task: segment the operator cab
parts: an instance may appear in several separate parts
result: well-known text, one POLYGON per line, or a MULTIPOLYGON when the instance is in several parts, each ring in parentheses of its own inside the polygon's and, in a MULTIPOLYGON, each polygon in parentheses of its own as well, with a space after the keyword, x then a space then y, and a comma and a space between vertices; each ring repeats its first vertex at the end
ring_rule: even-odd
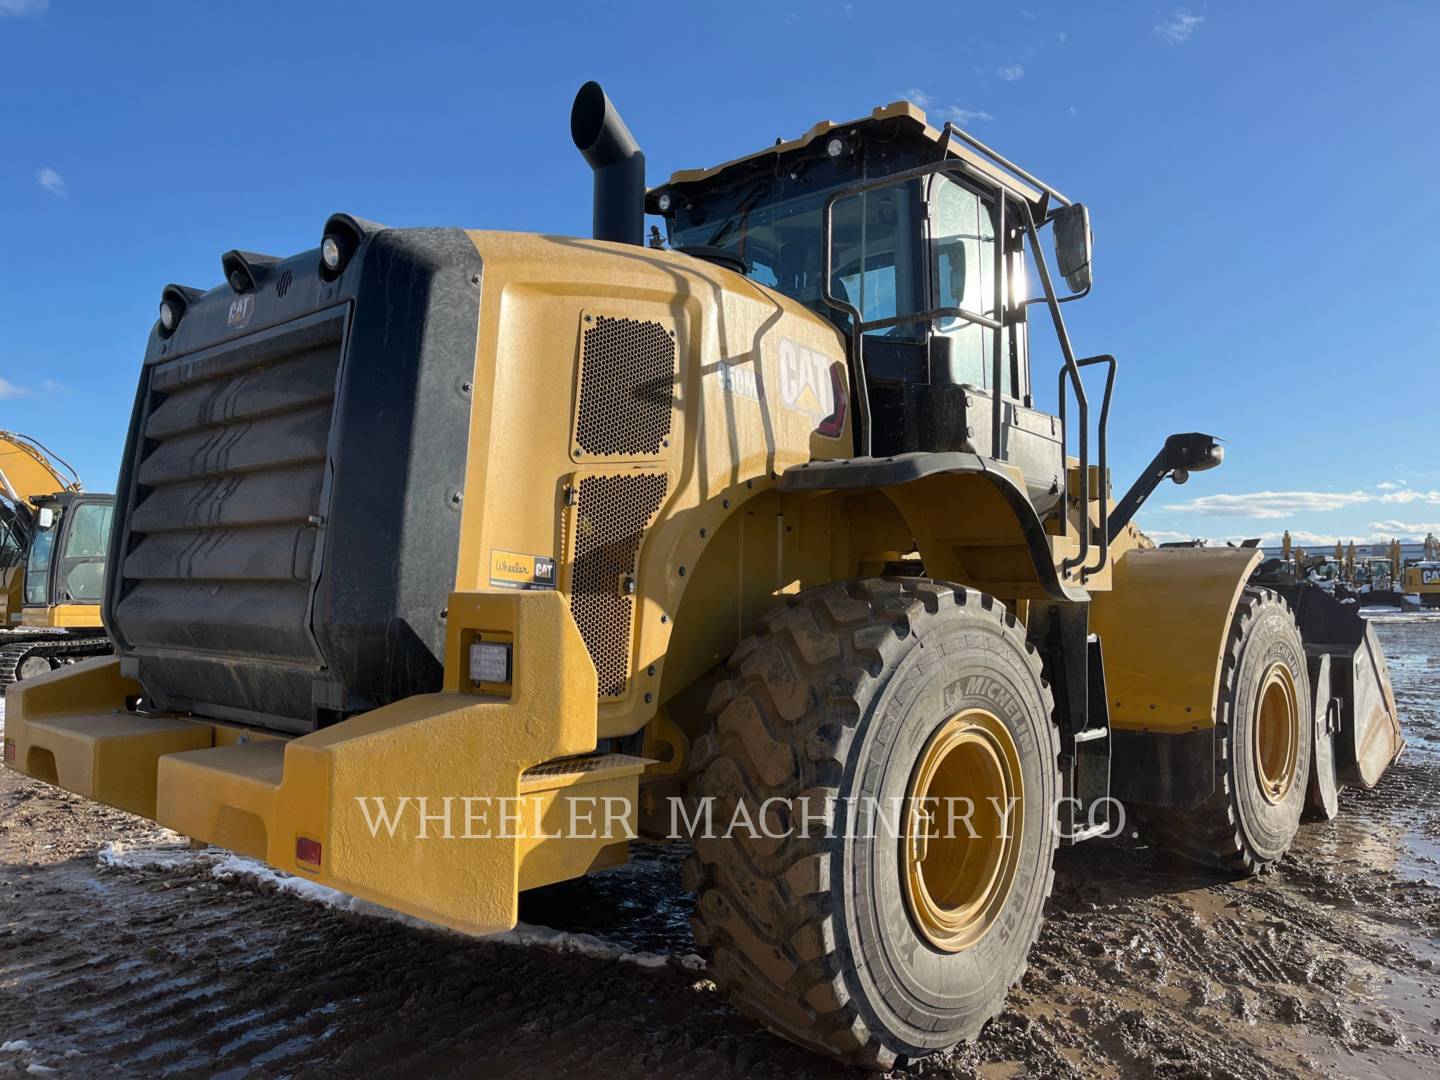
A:
POLYGON ((25 609, 48 609, 67 604, 97 605, 103 600, 106 558, 109 544, 114 505, 113 495, 66 493, 43 498, 35 507, 30 545, 25 571, 23 603, 25 609))
POLYGON ((848 338, 853 391, 860 406, 857 455, 878 457, 925 451, 967 451, 1009 463, 1021 471, 1032 502, 1041 513, 1058 510, 1066 482, 1064 427, 1033 407, 1026 313, 1035 302, 1049 304, 1071 375, 1077 376, 1057 305, 1089 292, 1090 234, 1086 212, 950 125, 938 132, 911 103, 901 102, 875 110, 869 118, 845 124, 820 123, 802 138, 712 169, 680 172, 647 195, 647 210, 665 218, 671 248, 725 265, 798 301, 836 325, 848 338), (1057 298, 1036 246, 1036 230, 1054 223, 1060 268, 1074 292, 1057 298), (1033 298, 1027 290, 1027 248, 1044 290, 1033 298))

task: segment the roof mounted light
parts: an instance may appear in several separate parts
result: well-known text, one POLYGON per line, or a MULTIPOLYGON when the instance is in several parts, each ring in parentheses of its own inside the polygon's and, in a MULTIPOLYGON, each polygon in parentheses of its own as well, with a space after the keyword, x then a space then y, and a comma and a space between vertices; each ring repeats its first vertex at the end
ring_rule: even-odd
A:
POLYGON ((327 282, 333 281, 342 275, 364 240, 370 233, 382 230, 383 226, 341 213, 330 215, 323 229, 320 250, 320 277, 327 282))
POLYGON ((169 338, 176 330, 191 303, 202 295, 201 290, 169 283, 162 291, 162 297, 159 307, 159 333, 162 338, 169 338))
POLYGON ((279 261, 278 257, 237 250, 232 250, 222 255, 222 268, 226 281, 236 293, 241 294, 251 291, 272 265, 279 261))
POLYGON ((826 144, 826 152, 829 157, 833 159, 837 159, 843 156, 846 151, 846 145, 844 139, 838 136, 834 136, 829 139, 826 144))
POLYGON ((672 196, 669 192, 665 192, 659 195, 657 202, 659 210, 663 213, 668 213, 672 204, 672 196))

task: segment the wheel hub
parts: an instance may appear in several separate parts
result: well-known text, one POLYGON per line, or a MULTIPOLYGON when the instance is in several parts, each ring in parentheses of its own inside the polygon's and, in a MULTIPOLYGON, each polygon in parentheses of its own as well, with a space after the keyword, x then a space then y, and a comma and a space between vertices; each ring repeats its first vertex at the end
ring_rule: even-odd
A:
POLYGON ((1023 782, 1018 752, 1005 724, 986 710, 973 708, 950 718, 937 728, 918 757, 907 795, 906 829, 902 844, 903 886, 913 922, 924 938, 941 951, 959 952, 975 944, 996 920, 1011 892, 1019 853, 1023 818, 1023 782))
POLYGON ((16 673, 17 681, 33 677, 51 671, 52 665, 48 658, 41 656, 26 657, 20 664, 16 673))
POLYGON ((1297 694, 1293 678, 1287 666, 1278 662, 1269 668, 1262 682, 1254 727, 1253 757, 1256 774, 1262 796, 1271 804, 1277 804, 1285 798, 1294 783, 1301 733, 1297 694))

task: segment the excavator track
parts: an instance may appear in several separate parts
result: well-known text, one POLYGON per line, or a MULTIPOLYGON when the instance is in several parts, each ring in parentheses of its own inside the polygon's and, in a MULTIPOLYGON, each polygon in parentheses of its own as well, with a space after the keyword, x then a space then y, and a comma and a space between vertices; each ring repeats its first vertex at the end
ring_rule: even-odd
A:
POLYGON ((111 641, 106 637, 45 636, 17 643, 0 639, 0 688, 40 672, 36 670, 40 661, 46 662, 46 670, 96 656, 107 655, 113 651, 111 641))

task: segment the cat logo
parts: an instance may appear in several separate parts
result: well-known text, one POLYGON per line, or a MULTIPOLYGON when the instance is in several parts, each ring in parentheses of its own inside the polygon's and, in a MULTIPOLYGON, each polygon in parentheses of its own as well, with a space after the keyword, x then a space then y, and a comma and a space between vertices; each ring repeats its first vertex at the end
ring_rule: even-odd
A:
POLYGON ((1422 584, 1427 585, 1436 584, 1440 584, 1440 569, 1426 569, 1422 571, 1422 584))
POLYGON ((255 305, 253 294, 246 293, 237 297, 230 303, 227 318, 227 324, 232 328, 238 329, 247 326, 253 316, 255 305))
POLYGON ((779 366, 781 399, 784 407, 807 416, 815 423, 820 434, 830 437, 837 437, 843 429, 847 401, 844 365, 788 338, 781 338, 779 346, 779 366))

